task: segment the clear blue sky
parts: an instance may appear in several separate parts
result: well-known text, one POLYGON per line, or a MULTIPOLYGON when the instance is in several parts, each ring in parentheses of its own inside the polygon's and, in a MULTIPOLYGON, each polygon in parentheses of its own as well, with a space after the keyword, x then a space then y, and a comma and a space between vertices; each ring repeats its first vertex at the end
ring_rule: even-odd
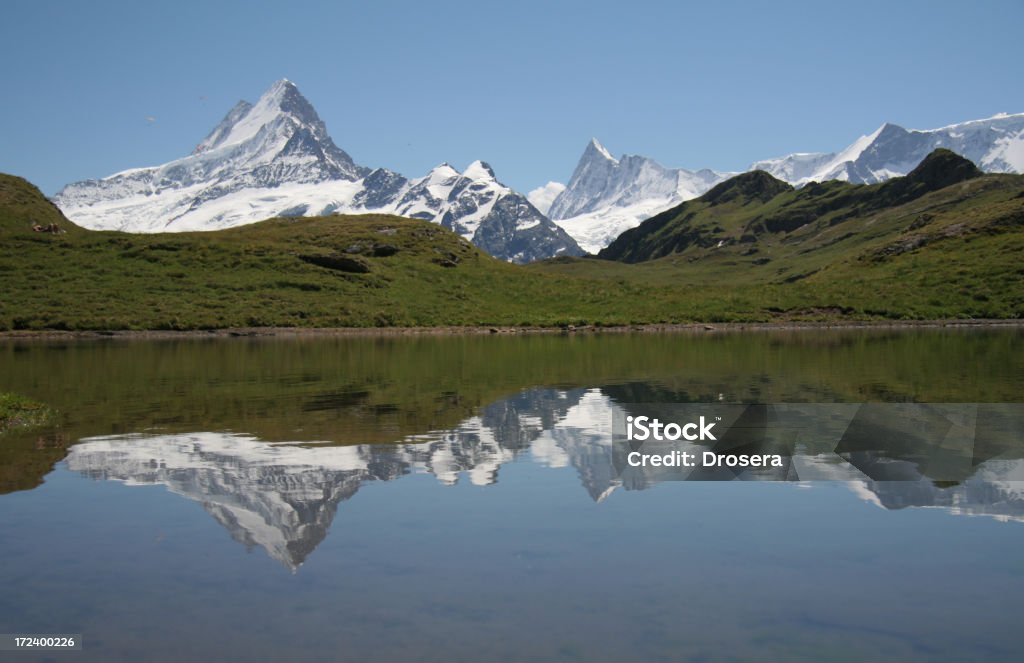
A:
POLYGON ((214 2, 59 2, 7 0, 0 7, 0 48, 5 64, 0 121, 0 170, 28 177, 50 195, 72 180, 101 177, 125 168, 157 164, 188 154, 239 99, 254 100, 278 78, 291 78, 318 110, 336 143, 361 163, 419 176, 443 160, 461 168, 478 157, 490 162, 503 182, 525 192, 551 179, 567 181, 588 139, 595 135, 614 153, 645 154, 669 166, 739 170, 756 160, 795 151, 835 151, 888 120, 909 128, 930 128, 1005 112, 1024 112, 1024 2, 778 2, 501 2, 214 2))

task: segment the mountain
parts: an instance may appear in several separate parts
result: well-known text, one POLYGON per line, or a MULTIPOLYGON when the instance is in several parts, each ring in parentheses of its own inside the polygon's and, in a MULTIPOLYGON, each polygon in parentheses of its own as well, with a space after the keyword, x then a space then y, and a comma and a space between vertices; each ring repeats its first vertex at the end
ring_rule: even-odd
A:
POLYGON ((800 186, 812 181, 840 180, 855 183, 872 184, 906 174, 936 148, 945 148, 977 163, 985 172, 1004 173, 1024 173, 1024 114, 1008 115, 1002 114, 988 119, 971 121, 931 130, 908 130, 888 122, 871 134, 861 137, 839 153, 802 153, 756 162, 750 166, 750 170, 763 170, 794 185, 800 186))
MULTIPOLYGON (((734 173, 664 167, 652 159, 631 154, 616 158, 594 138, 586 147, 567 186, 554 181, 523 195, 501 184, 488 164, 478 160, 461 172, 443 163, 421 178, 410 179, 384 168, 372 169, 359 165, 333 142, 321 118, 292 82, 281 79, 254 104, 241 100, 188 156, 160 166, 130 169, 101 179, 69 184, 53 200, 70 219, 87 228, 148 232, 222 229, 268 218, 373 212, 406 215, 441 223, 496 257, 519 263, 599 251, 640 222, 708 191, 734 173)), ((946 148, 977 163, 986 172, 1024 173, 1024 114, 998 116, 925 131, 910 130, 888 123, 836 153, 798 153, 753 163, 750 170, 761 170, 795 186, 831 180, 873 184, 905 174, 936 148, 946 148)))
POLYGON ((562 229, 553 223, 523 196, 498 182, 492 168, 484 162, 476 161, 460 173, 446 163, 435 168, 423 178, 410 181, 383 169, 373 171, 364 181, 364 188, 353 197, 354 209, 393 214, 434 221, 464 237, 492 255, 515 262, 523 263, 554 256, 583 254, 576 242, 562 229))
MULTIPOLYGON (((704 200, 691 200, 625 233, 600 255, 617 261, 570 258, 540 261, 524 268, 492 258, 454 232, 429 221, 380 214, 272 219, 239 227, 200 233, 143 233, 99 232, 76 227, 26 181, 9 176, 10 194, 0 195, 0 268, 6 289, 0 301, 0 330, 172 330, 270 327, 609 326, 651 323, 975 318, 1018 319, 1024 317, 1019 258, 1024 250, 1024 175, 983 174, 954 154, 940 151, 912 176, 872 186, 833 181, 796 189, 760 171, 715 186, 704 200), (33 228, 44 218, 56 219, 57 232, 33 228), (651 261, 649 269, 621 263, 651 261)), ((399 189, 457 188, 463 175, 450 172, 418 183, 395 181, 399 189)), ((480 223, 473 236, 486 239, 487 224, 480 223)))
POLYGON ((189 156, 155 167, 130 169, 101 179, 69 184, 53 200, 71 220, 87 228, 141 232, 159 232, 221 229, 271 218, 371 212, 399 214, 430 220, 450 228, 494 256, 517 263, 561 255, 578 255, 583 253, 567 233, 544 216, 525 197, 498 182, 492 169, 479 160, 460 173, 444 163, 422 178, 410 180, 387 169, 371 169, 355 164, 350 156, 334 144, 317 112, 290 80, 276 82, 254 105, 241 100, 189 156))
POLYGON ((709 170, 692 171, 666 168, 650 158, 627 154, 617 160, 595 137, 586 147, 567 186, 552 202, 547 214, 570 233, 583 249, 594 252, 604 247, 622 232, 656 213, 701 194, 729 175, 709 170))
POLYGON ((720 264, 735 258, 745 258, 753 266, 768 265, 785 280, 793 277, 778 259, 784 255, 791 265, 805 260, 818 249, 859 248, 864 243, 887 237, 895 242, 874 255, 877 259, 889 251, 896 254, 921 248, 929 242, 981 232, 988 234, 1017 227, 1021 222, 1018 200, 1023 177, 985 176, 974 164, 946 149, 936 149, 905 176, 872 185, 857 185, 844 182, 813 183, 799 189, 760 170, 744 173, 715 186, 704 195, 657 215, 623 234, 598 254, 602 258, 632 263, 683 255, 691 264, 709 260, 720 264), (1003 190, 1007 205, 996 207, 986 196, 994 189, 1003 190), (930 205, 919 201, 926 195, 946 191, 930 205), (948 226, 935 218, 942 213, 951 213, 948 226), (976 188, 962 186, 973 180, 984 180, 976 188), (880 219, 882 214, 892 209, 901 211, 880 219), (968 209, 952 210, 955 204, 968 209))
MULTIPOLYGON (((1002 115, 987 119, 966 122, 932 130, 908 130, 891 123, 885 124, 872 134, 863 136, 841 151, 833 153, 795 153, 784 157, 754 162, 747 171, 761 170, 795 186, 832 180, 871 184, 906 174, 936 148, 945 148, 976 163, 987 173, 1024 173, 1024 114, 1002 115)), ((595 253, 606 246, 622 232, 659 213, 702 194, 732 174, 706 170, 667 169, 645 157, 625 156, 617 161, 595 138, 587 147, 567 187, 552 203, 548 215, 570 233, 584 249, 595 253)))
POLYGON ((352 188, 369 170, 356 166, 348 155, 334 145, 318 115, 290 81, 282 80, 274 84, 254 105, 241 100, 189 156, 160 166, 127 170, 99 180, 90 180, 67 185, 53 200, 74 222, 91 229, 113 229, 137 232, 200 230, 228 227, 277 215, 295 215, 303 191, 317 191, 317 185, 352 188))

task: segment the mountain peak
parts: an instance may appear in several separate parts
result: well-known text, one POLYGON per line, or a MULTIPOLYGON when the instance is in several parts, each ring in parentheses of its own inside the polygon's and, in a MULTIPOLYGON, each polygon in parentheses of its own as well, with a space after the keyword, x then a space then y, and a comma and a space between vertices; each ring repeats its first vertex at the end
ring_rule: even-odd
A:
POLYGON ((424 177, 412 180, 385 169, 372 170, 358 165, 334 143, 316 112, 291 81, 283 79, 274 82, 254 104, 244 101, 237 103, 192 155, 161 165, 124 171, 100 180, 90 180, 68 185, 54 198, 73 218, 90 227, 153 232, 218 229, 280 216, 324 216, 337 213, 386 213, 433 221, 455 232, 496 257, 516 262, 583 253, 577 243, 562 229, 530 205, 526 197, 499 183, 490 164, 475 160, 461 174, 445 162, 433 169, 424 177))
POLYGON ((938 148, 929 153, 907 176, 894 178, 882 185, 883 198, 891 203, 908 201, 928 193, 983 175, 973 162, 945 148, 938 148))
POLYGON ((596 138, 591 138, 579 160, 567 187, 554 199, 549 211, 552 219, 562 219, 571 217, 586 211, 611 188, 621 165, 596 138))
POLYGON ((299 123, 309 125, 321 124, 320 119, 312 105, 301 93, 296 85, 287 79, 280 79, 273 84, 260 98, 254 109, 265 109, 271 113, 277 112, 289 115, 296 119, 299 123))
POLYGON ((428 174, 438 174, 447 177, 455 176, 459 174, 457 170, 447 162, 442 162, 430 170, 428 174))
POLYGON ((465 177, 472 180, 497 180, 493 168, 488 164, 480 160, 476 160, 468 166, 462 174, 465 177))
POLYGON ((712 205, 716 205, 743 198, 745 203, 755 199, 764 203, 783 192, 793 190, 792 186, 761 170, 756 170, 738 175, 715 186, 699 199, 712 205))
POLYGON ((580 162, 596 159, 602 159, 617 164, 618 160, 614 158, 610 152, 602 145, 596 137, 592 137, 585 150, 580 162))
POLYGON ((296 85, 287 79, 279 79, 264 93, 254 105, 242 100, 230 111, 216 128, 196 148, 193 154, 199 154, 223 147, 242 143, 255 137, 267 125, 279 125, 283 121, 291 125, 305 126, 318 140, 329 140, 326 129, 310 102, 303 97, 296 85))
POLYGON ((285 112, 290 112, 286 106, 302 103, 309 105, 309 103, 299 91, 298 87, 291 81, 287 79, 281 79, 277 81, 261 96, 260 101, 267 100, 271 105, 275 105, 285 112))
POLYGON ((906 177, 912 180, 935 183, 944 186, 977 177, 983 174, 973 162, 945 148, 937 148, 927 155, 906 177))

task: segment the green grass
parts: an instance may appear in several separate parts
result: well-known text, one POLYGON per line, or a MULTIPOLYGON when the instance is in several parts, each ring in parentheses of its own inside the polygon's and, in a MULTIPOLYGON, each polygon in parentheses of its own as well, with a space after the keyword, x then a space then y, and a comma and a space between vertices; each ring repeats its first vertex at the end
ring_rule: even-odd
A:
MULTIPOLYGON (((489 257, 458 236, 430 222, 377 215, 271 220, 226 231, 145 235, 84 230, 65 220, 34 186, 17 177, 0 174, 0 330, 190 330, 241 327, 365 327, 630 325, 661 323, 1024 317, 1024 232, 1020 220, 1024 206, 1024 176, 986 176, 946 188, 901 205, 836 221, 834 211, 790 232, 759 232, 750 222, 787 206, 802 193, 787 191, 751 206, 740 199, 721 203, 691 222, 693 232, 707 239, 652 261, 633 265, 593 259, 560 259, 528 266, 511 265, 489 257), (333 268, 340 257, 356 261, 368 272, 353 273, 333 268), (65 232, 56 234, 33 232, 31 225, 57 223, 65 232), (885 253, 921 236, 928 240, 914 250, 885 253), (740 241, 746 233, 756 235, 756 242, 740 241)), ((825 184, 818 197, 844 196, 847 185, 825 184)))
POLYGON ((1024 317, 1024 176, 990 175, 967 180, 900 203, 883 184, 869 187, 833 182, 780 193, 764 203, 741 199, 713 205, 699 198, 647 222, 610 254, 633 263, 588 259, 564 259, 539 263, 531 268, 550 274, 654 285, 677 284, 697 291, 720 293, 731 313, 783 320, 884 319, 1018 319, 1024 317), (877 205, 878 198, 897 203, 877 205))
POLYGON ((56 418, 55 412, 49 407, 13 393, 0 393, 0 434, 13 430, 35 428, 53 423, 56 418))

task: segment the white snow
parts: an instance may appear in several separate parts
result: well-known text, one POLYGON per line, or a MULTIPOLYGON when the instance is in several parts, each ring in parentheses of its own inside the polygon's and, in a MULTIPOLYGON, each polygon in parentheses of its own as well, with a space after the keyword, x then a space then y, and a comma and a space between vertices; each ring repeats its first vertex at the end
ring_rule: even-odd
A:
POLYGON ((646 201, 623 207, 613 206, 568 218, 554 221, 560 226, 588 253, 596 253, 609 244, 623 232, 638 225, 643 221, 682 202, 681 200, 660 198, 646 201))
MULTIPOLYGON (((315 215, 372 211, 431 219, 438 222, 447 217, 460 235, 471 240, 504 196, 519 195, 498 182, 488 164, 476 160, 460 172, 445 162, 422 178, 408 181, 384 201, 376 196, 373 209, 361 201, 368 192, 362 170, 332 144, 321 121, 313 117, 297 117, 292 106, 281 102, 299 91, 284 78, 273 85, 255 104, 240 102, 191 155, 160 166, 127 169, 104 178, 71 184, 53 199, 71 220, 88 228, 148 232, 216 229, 249 223, 282 214, 315 215), (303 149, 281 153, 300 126, 311 132, 325 153, 303 149)), ((667 168, 643 156, 625 155, 618 159, 596 138, 590 139, 568 185, 553 181, 528 193, 531 205, 562 227, 587 251, 599 251, 623 231, 651 216, 700 195, 735 173, 667 168)), ((1024 172, 1024 114, 1002 114, 925 131, 909 131, 887 124, 859 138, 838 153, 798 153, 753 163, 750 169, 760 169, 797 186, 832 179, 874 183, 906 174, 937 146, 951 148, 990 172, 1024 172)), ((522 204, 518 230, 529 230, 546 221, 522 204)))
POLYGON ((233 125, 228 133, 220 137, 208 148, 220 148, 238 144, 252 139, 264 127, 278 120, 281 115, 280 104, 283 97, 292 85, 286 78, 278 81, 233 125))
POLYGON ((494 181, 494 174, 486 164, 479 160, 473 162, 463 171, 462 176, 469 179, 473 180, 494 181))
MULTIPOLYGON (((362 170, 331 142, 325 128, 312 111, 302 111, 301 94, 288 80, 276 82, 254 105, 240 101, 192 154, 160 166, 129 169, 98 181, 85 181, 66 186, 54 200, 71 220, 88 228, 143 232, 167 232, 223 229, 279 216, 315 216, 366 212, 389 213, 447 223, 466 240, 472 240, 503 198, 517 193, 499 183, 489 165, 477 159, 460 172, 444 162, 421 178, 410 181, 390 172, 382 180, 395 183, 382 192, 378 184, 368 185, 362 170), (309 146, 308 139, 292 142, 300 128, 317 143, 309 146)), ((511 232, 533 229, 547 220, 525 203, 516 209, 517 225, 511 232)), ((528 251, 520 256, 523 260, 534 255, 528 251)))
POLYGON ((872 134, 862 136, 840 152, 834 154, 814 153, 797 153, 752 164, 751 169, 761 169, 796 186, 802 186, 812 181, 851 180, 851 171, 856 173, 856 181, 872 183, 907 174, 930 152, 939 147, 945 147, 973 161, 980 167, 991 172, 1024 172, 1014 137, 1024 131, 1024 114, 1009 115, 1002 113, 986 119, 969 121, 929 130, 905 130, 895 125, 885 124, 872 134), (901 137, 899 141, 878 142, 878 137, 888 127, 901 137))
POLYGON ((599 142, 597 138, 592 138, 590 144, 603 156, 608 160, 612 162, 617 164, 618 162, 606 148, 599 142))
POLYGON ((860 137, 849 146, 837 154, 830 165, 834 167, 850 161, 854 161, 861 156, 866 149, 875 141, 885 128, 885 123, 871 134, 860 137))
POLYGON ((1015 135, 1007 136, 997 140, 993 148, 979 165, 983 168, 1003 172, 1007 171, 1019 173, 1024 173, 1024 129, 1015 135))
POLYGON ((578 242, 583 250, 594 253, 606 246, 622 232, 637 225, 646 218, 700 195, 732 174, 707 170, 699 171, 665 168, 652 159, 636 155, 625 155, 616 161, 596 139, 592 139, 585 150, 568 185, 551 204, 548 215, 578 242))

